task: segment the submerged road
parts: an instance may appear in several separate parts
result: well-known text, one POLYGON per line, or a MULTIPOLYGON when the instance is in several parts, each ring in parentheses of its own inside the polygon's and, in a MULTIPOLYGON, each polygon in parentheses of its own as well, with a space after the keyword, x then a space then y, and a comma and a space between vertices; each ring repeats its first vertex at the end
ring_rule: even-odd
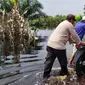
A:
MULTIPOLYGON (((20 62, 18 63, 14 63, 13 59, 12 61, 13 56, 7 56, 7 60, 1 64, 0 69, 0 85, 38 85, 40 84, 36 84, 37 79, 36 78, 36 77, 39 72, 43 72, 44 64, 46 53, 46 48, 45 50, 46 46, 47 40, 50 35, 52 32, 52 30, 39 30, 41 31, 37 31, 39 32, 37 33, 40 38, 41 38, 40 42, 39 42, 37 47, 40 49, 35 50, 34 49, 32 54, 25 54, 20 56, 20 62)), ((67 51, 68 59, 72 52, 72 46, 68 45, 70 46, 67 46, 67 51)), ((59 67, 59 62, 58 64, 57 58, 54 64, 54 67, 59 67)))

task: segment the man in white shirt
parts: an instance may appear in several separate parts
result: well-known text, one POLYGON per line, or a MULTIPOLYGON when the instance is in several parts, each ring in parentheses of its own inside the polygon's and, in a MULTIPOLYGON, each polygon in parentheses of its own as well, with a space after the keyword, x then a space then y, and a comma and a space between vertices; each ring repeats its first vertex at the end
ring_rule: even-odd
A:
POLYGON ((48 40, 47 47, 47 55, 45 59, 46 59, 45 64, 45 66, 43 76, 44 78, 48 78, 50 75, 51 70, 54 62, 56 58, 57 57, 59 61, 61 68, 60 75, 68 75, 67 63, 66 48, 66 44, 67 42, 74 43, 75 43, 78 48, 81 44, 84 45, 85 45, 85 42, 82 42, 78 36, 75 30, 73 25, 75 20, 75 16, 73 14, 69 14, 68 16, 67 14, 66 20, 65 20, 59 24, 51 35, 48 40))

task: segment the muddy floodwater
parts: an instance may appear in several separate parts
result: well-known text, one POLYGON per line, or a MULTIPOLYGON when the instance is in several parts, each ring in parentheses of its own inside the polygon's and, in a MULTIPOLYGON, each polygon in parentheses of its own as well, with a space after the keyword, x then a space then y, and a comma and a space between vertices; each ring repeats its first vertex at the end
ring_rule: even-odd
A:
MULTIPOLYGON (((39 80, 42 76, 44 65, 45 58, 46 54, 46 50, 45 47, 46 49, 47 40, 50 35, 53 31, 51 30, 39 30, 37 33, 37 34, 39 37, 39 41, 35 49, 31 50, 29 54, 27 51, 27 53, 23 55, 23 53, 20 57, 20 59, 19 63, 16 63, 12 58, 14 57, 10 55, 9 57, 8 55, 6 61, 3 60, 3 56, 2 59, 0 66, 0 85, 40 85, 39 80)), ((70 46, 67 46, 67 54, 68 60, 72 52, 72 45, 68 45, 70 46)), ((53 67, 55 68, 59 67, 59 62, 58 64, 57 58, 56 60, 53 67)))

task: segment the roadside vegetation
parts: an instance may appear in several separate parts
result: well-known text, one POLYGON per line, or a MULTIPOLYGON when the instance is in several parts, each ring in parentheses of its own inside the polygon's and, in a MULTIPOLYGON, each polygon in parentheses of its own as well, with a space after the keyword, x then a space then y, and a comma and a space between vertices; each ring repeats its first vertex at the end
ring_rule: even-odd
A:
POLYGON ((66 16, 67 15, 63 15, 49 16, 41 10, 44 8, 42 4, 37 0, 0 0, 0 18, 1 16, 0 21, 0 56, 4 56, 4 59, 6 59, 6 56, 10 55, 14 55, 15 56, 14 59, 16 59, 17 57, 18 61, 21 53, 25 53, 25 51, 30 49, 34 47, 36 43, 36 41, 38 38, 36 34, 37 30, 42 29, 54 29, 61 21, 65 20, 66 16))

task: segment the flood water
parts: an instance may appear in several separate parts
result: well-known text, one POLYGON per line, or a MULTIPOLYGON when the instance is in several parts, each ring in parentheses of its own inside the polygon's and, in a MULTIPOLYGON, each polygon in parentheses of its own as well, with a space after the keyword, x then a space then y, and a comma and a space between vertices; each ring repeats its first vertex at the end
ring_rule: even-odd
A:
MULTIPOLYGON (((37 81, 39 77, 40 76, 42 75, 39 75, 38 74, 43 72, 44 64, 46 53, 46 48, 47 40, 50 35, 53 31, 51 30, 40 30, 37 32, 37 36, 38 35, 40 40, 39 41, 38 46, 37 44, 36 49, 31 51, 32 52, 28 54, 28 53, 25 54, 20 56, 20 62, 18 63, 16 63, 12 60, 13 56, 7 56, 7 60, 3 62, 3 60, 0 66, 0 85, 39 85, 39 83, 37 83, 37 81), (37 77, 38 75, 38 78, 37 77)), ((68 46, 67 47, 67 52, 68 60, 72 52, 72 46, 70 45, 68 46)), ((59 67, 59 62, 58 64, 57 58, 54 64, 54 67, 59 67)))

